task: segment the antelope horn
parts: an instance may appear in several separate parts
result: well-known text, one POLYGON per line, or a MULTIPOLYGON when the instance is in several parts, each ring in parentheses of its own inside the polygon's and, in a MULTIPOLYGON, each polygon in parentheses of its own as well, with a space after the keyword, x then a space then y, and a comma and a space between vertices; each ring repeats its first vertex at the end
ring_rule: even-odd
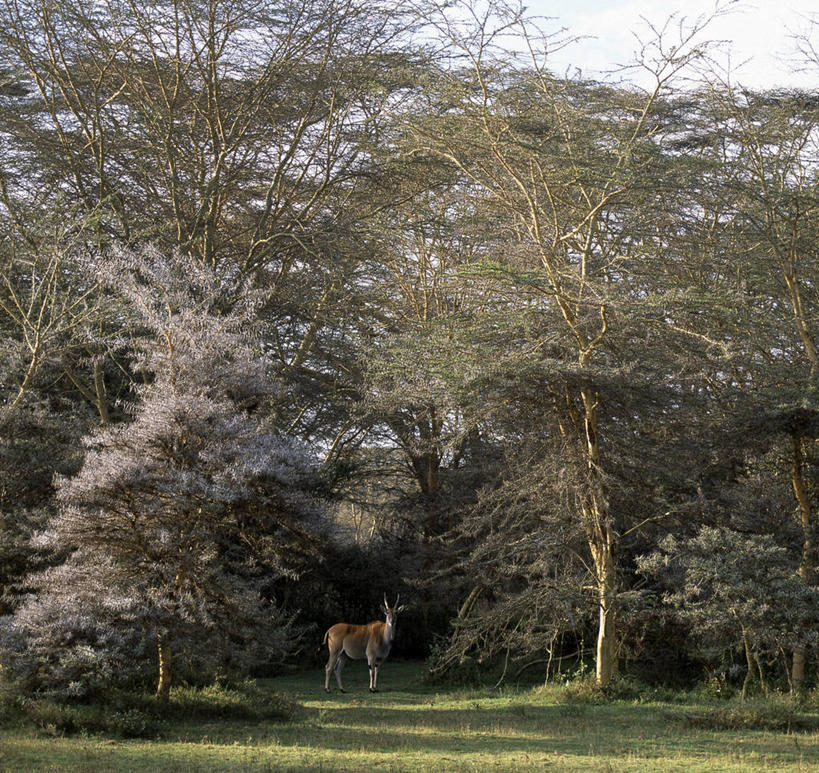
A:
POLYGON ((387 599, 386 592, 384 592, 384 604, 385 608, 389 608, 389 605, 387 599))

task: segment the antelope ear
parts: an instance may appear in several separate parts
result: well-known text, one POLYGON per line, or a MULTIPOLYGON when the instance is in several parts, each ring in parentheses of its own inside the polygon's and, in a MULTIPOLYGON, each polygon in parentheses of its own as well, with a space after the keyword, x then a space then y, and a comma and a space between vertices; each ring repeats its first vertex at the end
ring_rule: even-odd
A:
POLYGON ((403 604, 396 609, 394 610, 396 614, 402 612, 405 608, 405 606, 403 604))
POLYGON ((385 616, 388 612, 388 609, 386 605, 382 603, 380 606, 380 609, 385 616))

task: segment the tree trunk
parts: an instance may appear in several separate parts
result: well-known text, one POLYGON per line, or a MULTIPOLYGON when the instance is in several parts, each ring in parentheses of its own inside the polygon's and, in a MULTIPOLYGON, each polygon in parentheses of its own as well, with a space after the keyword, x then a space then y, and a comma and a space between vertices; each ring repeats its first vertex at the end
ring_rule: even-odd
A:
POLYGON ((805 648, 798 644, 793 650, 793 655, 791 675, 791 688, 794 693, 798 693, 804 691, 804 683, 807 658, 805 648))
POLYGON ((614 560, 610 549, 606 549, 603 556, 597 559, 597 571, 603 574, 598 580, 599 626, 597 643, 596 680, 599 687, 606 687, 617 674, 618 669, 617 658, 616 619, 616 589, 614 560))
MULTIPOLYGON (((804 477, 804 455, 801 438, 792 434, 792 483, 798 506, 803 538, 802 554, 799 570, 800 577, 807 585, 812 582, 813 567, 812 551, 813 547, 811 531, 812 511, 810 495, 807 488, 804 477)), ((792 688, 794 692, 801 692, 804 688, 807 655, 803 645, 794 646, 791 679, 792 688)))
POLYGON ((742 631, 744 648, 745 652, 747 668, 746 676, 744 680, 741 695, 741 699, 744 701, 748 699, 750 685, 752 681, 755 665, 754 657, 750 637, 747 630, 743 627, 742 631))
POLYGON ((172 677, 172 667, 170 643, 168 641, 166 632, 158 631, 157 636, 158 668, 159 673, 158 682, 156 693, 156 698, 164 703, 168 701, 172 677))
POLYGON ((589 482, 589 488, 583 505, 586 533, 594 565, 599 615, 599 622, 596 657, 596 680, 599 687, 606 687, 617 674, 616 608, 617 601, 616 568, 614 556, 614 537, 601 479, 600 454, 597 419, 599 406, 598 395, 588 388, 581 391, 584 411, 584 425, 589 482))
POLYGON ((440 489, 439 471, 440 459, 436 453, 427 453, 422 456, 414 457, 412 462, 423 498, 424 504, 423 544, 429 546, 439 534, 440 530, 439 515, 439 504, 438 497, 440 489))
POLYGON ((420 412, 413 423, 405 423, 399 420, 390 421, 391 427, 400 441, 409 461, 423 501, 422 541, 427 550, 441 531, 439 504, 441 455, 440 443, 443 424, 438 417, 435 406, 429 405, 420 412))
POLYGON ((457 632, 469 614, 476 601, 480 595, 483 589, 483 585, 475 585, 464 602, 460 609, 454 625, 454 631, 457 632))

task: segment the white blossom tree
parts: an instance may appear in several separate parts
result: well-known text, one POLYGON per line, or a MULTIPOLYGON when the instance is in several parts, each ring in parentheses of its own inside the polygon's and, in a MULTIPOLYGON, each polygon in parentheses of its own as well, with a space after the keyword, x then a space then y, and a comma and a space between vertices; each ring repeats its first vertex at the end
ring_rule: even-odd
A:
MULTIPOLYGON (((196 632, 201 647, 204 635, 222 637, 222 643, 247 641, 264 630, 267 651, 286 651, 293 642, 287 621, 260 592, 272 578, 298 574, 299 557, 313 551, 323 515, 310 491, 315 465, 304 447, 279 434, 271 424, 268 365, 253 332, 253 292, 244 292, 234 304, 222 289, 229 285, 211 270, 193 265, 190 260, 149 250, 136 254, 122 252, 96 265, 103 281, 118 284, 141 331, 134 361, 145 382, 137 388, 132 421, 104 429, 88 439, 85 462, 76 476, 58 481, 60 512, 37 538, 37 545, 67 555, 63 563, 30 578, 35 592, 17 614, 14 626, 37 641, 29 644, 46 655, 57 631, 68 631, 77 620, 85 630, 99 628, 103 619, 121 634, 136 625, 156 637, 158 660, 157 697, 166 700, 172 679, 171 654, 173 644, 196 632), (90 606, 102 617, 82 622, 90 606)), ((105 646, 106 638, 97 632, 83 642, 105 646)))

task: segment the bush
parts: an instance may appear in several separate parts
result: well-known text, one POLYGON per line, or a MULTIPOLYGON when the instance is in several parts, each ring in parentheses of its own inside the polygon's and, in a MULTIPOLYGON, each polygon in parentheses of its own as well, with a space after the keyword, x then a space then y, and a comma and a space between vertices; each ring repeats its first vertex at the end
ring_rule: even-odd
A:
POLYGON ((557 702, 598 704, 605 701, 607 698, 605 691, 597 685, 594 673, 581 673, 576 676, 566 681, 565 686, 557 695, 557 702))
POLYGON ((445 671, 437 668, 440 646, 436 645, 427 661, 427 671, 425 681, 434 686, 461 687, 478 687, 486 680, 487 668, 482 668, 475 658, 465 657, 459 661, 450 665, 445 671))
POLYGON ((56 736, 61 735, 70 735, 82 728, 83 723, 80 718, 77 709, 56 703, 47 699, 21 700, 20 707, 24 716, 38 728, 48 734, 56 736))
POLYGON ((581 671, 556 692, 556 697, 559 702, 597 704, 609 701, 624 701, 636 703, 679 703, 685 699, 686 694, 669 687, 646 683, 638 678, 628 675, 617 676, 604 688, 598 687, 594 673, 581 671))
POLYGON ((101 724, 102 731, 110 735, 114 735, 124 738, 139 738, 153 735, 157 724, 141 710, 134 708, 121 711, 116 711, 105 715, 101 724))
POLYGON ((627 701, 639 703, 667 702, 671 703, 680 701, 682 694, 672 688, 653 684, 648 684, 641 680, 628 676, 621 676, 614 679, 603 691, 606 697, 612 700, 627 701))
POLYGON ((0 705, 0 715, 6 721, 16 717, 32 724, 42 732, 54 736, 72 735, 81 732, 125 738, 154 737, 162 731, 170 721, 201 720, 205 719, 289 721, 294 717, 299 708, 298 704, 278 694, 261 690, 251 681, 229 687, 217 685, 202 687, 179 687, 172 689, 168 702, 162 703, 147 693, 131 693, 114 690, 104 702, 71 704, 48 697, 26 698, 5 694, 0 705))

